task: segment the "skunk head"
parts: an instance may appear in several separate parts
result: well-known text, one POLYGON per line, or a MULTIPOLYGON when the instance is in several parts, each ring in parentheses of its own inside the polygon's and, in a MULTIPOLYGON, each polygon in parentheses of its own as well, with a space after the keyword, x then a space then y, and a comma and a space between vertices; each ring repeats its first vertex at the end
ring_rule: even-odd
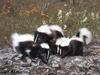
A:
POLYGON ((63 37, 64 37, 64 35, 63 31, 61 27, 57 25, 50 25, 49 28, 52 32, 54 37, 58 38, 63 37))
POLYGON ((50 53, 50 49, 48 44, 46 43, 36 44, 38 43, 34 43, 28 47, 30 50, 27 50, 27 53, 30 53, 30 57, 33 59, 37 57, 41 59, 43 63, 47 64, 47 63, 49 59, 50 53), (30 51, 31 49, 31 53, 30 51))
POLYGON ((69 46, 70 40, 69 38, 63 38, 63 40, 60 45, 60 48, 59 53, 62 58, 65 57, 68 52, 69 48, 68 50, 69 46))
POLYGON ((51 38, 51 35, 52 33, 48 26, 49 25, 44 25, 40 26, 38 29, 37 27, 37 31, 35 33, 34 41, 35 43, 39 43, 48 42, 46 43, 50 42, 51 38))
POLYGON ((80 53, 82 54, 81 51, 83 50, 81 50, 83 47, 83 39, 79 38, 80 37, 73 36, 72 38, 68 38, 64 39, 62 43, 60 45, 61 49, 59 50, 60 52, 61 57, 64 58, 66 56, 71 56, 80 55, 80 53), (79 55, 78 52, 80 52, 79 55))
POLYGON ((92 39, 92 33, 86 28, 83 28, 79 29, 79 30, 76 35, 78 37, 82 38, 84 42, 84 44, 88 45, 91 41, 92 39))
POLYGON ((56 51, 57 55, 62 55, 63 49, 61 48, 67 47, 69 44, 69 38, 61 37, 63 38, 58 38, 56 41, 55 45, 56 47, 56 51))
POLYGON ((40 56, 39 57, 43 62, 47 64, 48 60, 49 60, 50 52, 50 48, 48 44, 46 43, 41 43, 40 45, 41 49, 39 51, 40 56))

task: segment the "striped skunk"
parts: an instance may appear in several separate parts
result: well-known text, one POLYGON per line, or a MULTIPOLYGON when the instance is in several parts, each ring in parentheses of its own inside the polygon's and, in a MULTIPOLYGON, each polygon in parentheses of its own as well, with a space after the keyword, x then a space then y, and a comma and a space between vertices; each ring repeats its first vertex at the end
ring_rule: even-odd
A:
POLYGON ((12 33, 11 40, 12 38, 12 43, 14 51, 16 51, 19 57, 23 60, 25 60, 27 56, 28 57, 31 59, 37 58, 37 57, 41 59, 44 63, 47 63, 49 58, 49 50, 50 52, 49 45, 47 43, 43 43, 39 44, 34 43, 33 39, 34 41, 34 36, 30 34, 22 34, 14 33, 13 35, 12 33))
POLYGON ((86 28, 83 28, 79 29, 79 30, 76 34, 76 35, 71 38, 67 39, 69 38, 64 39, 63 41, 61 40, 59 40, 63 42, 60 43, 59 48, 58 52, 59 51, 58 53, 60 53, 60 55, 63 59, 65 56, 83 56, 83 48, 84 44, 87 45, 91 42, 92 38, 92 33, 86 28))
POLYGON ((64 36, 64 35, 63 31, 61 27, 57 25, 43 25, 39 27, 38 26, 36 33, 35 31, 35 35, 34 42, 38 41, 36 42, 42 41, 39 43, 43 42, 47 42, 47 43, 51 41, 52 39, 52 41, 56 41, 56 39, 64 36))
POLYGON ((61 27, 57 25, 43 25, 39 27, 38 26, 36 33, 35 31, 35 35, 34 42, 37 43, 42 43, 43 42, 48 43, 52 51, 51 50, 51 54, 55 54, 54 49, 53 51, 54 47, 55 44, 54 44, 58 38, 64 37, 64 35, 63 31, 61 27))

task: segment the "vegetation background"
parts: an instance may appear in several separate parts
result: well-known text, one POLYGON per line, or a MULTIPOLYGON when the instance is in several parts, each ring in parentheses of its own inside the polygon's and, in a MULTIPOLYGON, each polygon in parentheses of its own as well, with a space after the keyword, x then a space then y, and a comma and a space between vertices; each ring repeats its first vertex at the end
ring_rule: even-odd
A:
POLYGON ((34 33, 34 29, 35 31, 37 27, 43 24, 57 24, 61 26, 64 30, 66 37, 68 36, 72 36, 80 27, 86 27, 90 29, 92 31, 94 39, 99 39, 100 37, 100 0, 0 0, 0 46, 3 47, 7 45, 7 40, 10 41, 10 36, 13 32, 26 33, 34 33))

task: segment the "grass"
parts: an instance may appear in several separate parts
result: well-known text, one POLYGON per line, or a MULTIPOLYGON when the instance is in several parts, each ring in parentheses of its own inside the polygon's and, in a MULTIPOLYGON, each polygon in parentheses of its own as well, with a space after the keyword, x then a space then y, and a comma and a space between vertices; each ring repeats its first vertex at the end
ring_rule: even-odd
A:
POLYGON ((100 1, 96 0, 95 1, 89 0, 74 0, 58 1, 59 2, 54 1, 44 0, 41 2, 41 0, 40 1, 32 0, 28 1, 26 0, 23 2, 24 1, 14 0, 7 0, 8 2, 8 4, 5 0, 2 5, 4 6, 0 7, 0 36, 0 46, 3 47, 7 45, 5 38, 7 38, 10 42, 10 36, 13 32, 26 33, 34 33, 34 32, 38 26, 42 25, 43 23, 50 24, 57 24, 64 28, 64 32, 66 36, 70 36, 74 35, 77 30, 82 27, 86 27, 90 29, 92 31, 94 39, 99 38, 100 38, 100 16, 99 5, 100 1), (63 11, 58 15, 59 10, 63 11), (66 28, 63 27, 67 26, 66 27, 66 28))

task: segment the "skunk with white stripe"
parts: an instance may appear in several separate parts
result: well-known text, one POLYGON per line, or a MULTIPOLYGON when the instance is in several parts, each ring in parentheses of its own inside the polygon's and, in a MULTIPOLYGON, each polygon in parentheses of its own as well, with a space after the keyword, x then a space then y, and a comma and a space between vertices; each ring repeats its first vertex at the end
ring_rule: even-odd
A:
POLYGON ((83 40, 81 38, 75 37, 71 37, 73 38, 67 38, 62 41, 58 47, 59 47, 57 54, 63 58, 67 56, 82 56, 83 54, 83 40))
POLYGON ((43 25, 39 27, 38 26, 36 33, 35 31, 35 35, 34 42, 38 43, 39 41, 39 43, 43 42, 50 43, 51 41, 54 42, 59 38, 62 37, 64 37, 64 35, 63 31, 61 27, 57 25, 43 25))
POLYGON ((73 38, 67 38, 63 40, 60 44, 59 48, 59 52, 58 53, 60 54, 57 54, 63 58, 67 56, 78 56, 83 55, 83 40, 81 38, 75 37, 71 37, 73 38))
POLYGON ((78 33, 76 35, 69 39, 68 38, 64 39, 59 45, 60 45, 59 49, 60 55, 63 59, 65 56, 83 56, 83 48, 84 44, 87 45, 91 42, 92 38, 92 35, 90 31, 86 28, 83 28, 79 29, 78 33))
POLYGON ((64 37, 64 35, 63 31, 61 27, 57 25, 43 25, 39 27, 38 27, 36 32, 35 33, 34 41, 35 43, 39 43, 39 44, 44 42, 49 44, 50 47, 52 51, 51 50, 51 54, 54 54, 56 52, 53 52, 53 49, 55 44, 54 44, 58 38, 64 37))
POLYGON ((73 55, 76 56, 83 56, 83 46, 85 46, 89 44, 92 40, 92 34, 90 30, 87 29, 89 28, 80 28, 78 32, 77 32, 75 36, 74 36, 70 39, 69 48, 70 52, 72 49, 73 53, 72 51, 72 57, 73 55))
POLYGON ((35 44, 31 41, 26 41, 24 42, 19 42, 18 50, 21 52, 18 52, 22 54, 22 55, 21 59, 26 59, 24 58, 28 57, 33 60, 33 59, 37 58, 37 57, 41 59, 42 61, 43 62, 47 64, 47 63, 49 59, 50 53, 50 49, 48 44, 47 43, 35 44))
POLYGON ((17 53, 19 57, 23 60, 25 60, 27 56, 28 57, 31 59, 37 58, 37 57, 41 59, 44 63, 47 63, 49 58, 49 52, 50 54, 49 50, 50 51, 49 45, 47 43, 43 43, 39 44, 34 43, 33 38, 34 40, 34 36, 29 34, 25 35, 27 34, 22 34, 14 33, 13 35, 12 33, 11 39, 12 37, 12 42, 13 48, 17 53))

